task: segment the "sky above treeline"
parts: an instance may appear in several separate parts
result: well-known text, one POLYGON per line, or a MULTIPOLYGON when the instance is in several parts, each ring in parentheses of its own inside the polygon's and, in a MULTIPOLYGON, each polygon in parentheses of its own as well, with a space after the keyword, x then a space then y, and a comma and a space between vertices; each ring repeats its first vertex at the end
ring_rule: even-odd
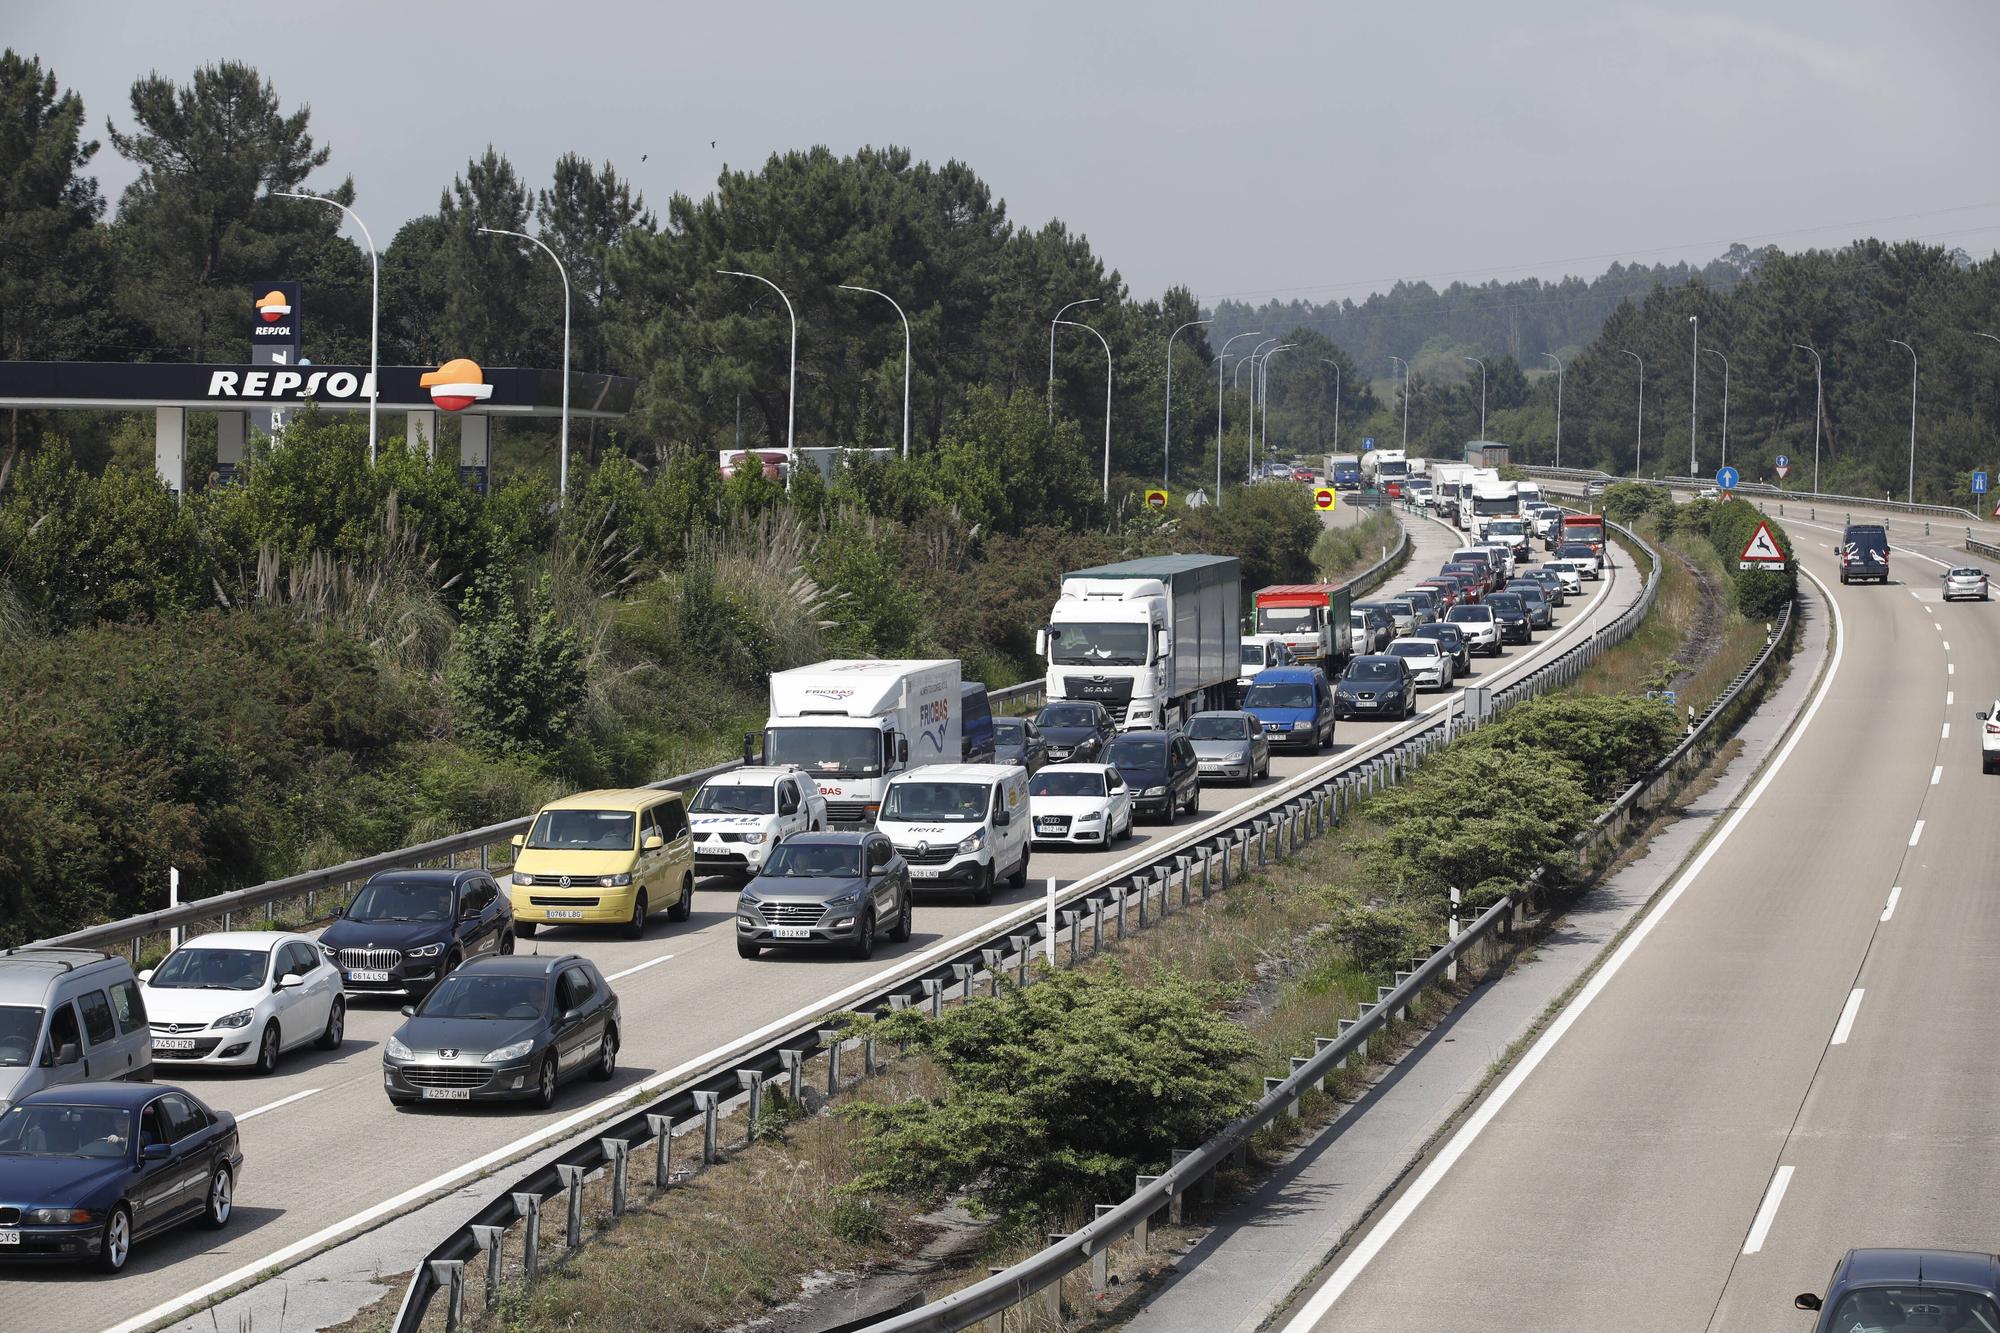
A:
POLYGON ((32 4, 11 8, 5 43, 41 59, 82 96, 101 149, 93 168, 112 203, 134 172, 110 147, 105 122, 130 129, 130 83, 151 70, 184 82, 201 63, 243 59, 272 80, 286 109, 310 104, 313 136, 333 152, 316 185, 354 177, 358 208, 382 244, 407 218, 435 210, 442 187, 490 142, 536 185, 565 150, 615 164, 658 208, 673 192, 704 195, 724 168, 754 170, 774 151, 904 144, 922 159, 967 161, 1026 226, 1057 218, 1084 235, 1141 299, 1184 283, 1203 301, 1361 298, 1396 281, 1595 275, 1612 262, 1705 261, 1734 243, 1832 247, 1860 235, 1930 240, 1984 257, 2000 246, 1999 5, 1989 0, 1764 0, 1724 5, 1670 3, 1369 5, 1293 2, 1231 6, 1139 2, 956 6, 922 3, 431 7, 366 1, 338 6, 32 4))

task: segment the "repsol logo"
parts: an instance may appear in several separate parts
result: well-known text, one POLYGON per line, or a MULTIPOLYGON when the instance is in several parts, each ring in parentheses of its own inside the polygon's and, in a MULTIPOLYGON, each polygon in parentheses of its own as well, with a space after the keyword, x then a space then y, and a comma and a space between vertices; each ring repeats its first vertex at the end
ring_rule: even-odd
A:
POLYGON ((256 339, 290 341, 294 340, 294 329, 288 322, 279 324, 264 324, 252 325, 251 336, 256 339))
POLYGON ((285 369, 248 371, 220 370, 212 372, 207 392, 209 398, 305 399, 321 397, 340 399, 365 398, 371 394, 373 376, 345 371, 285 369))

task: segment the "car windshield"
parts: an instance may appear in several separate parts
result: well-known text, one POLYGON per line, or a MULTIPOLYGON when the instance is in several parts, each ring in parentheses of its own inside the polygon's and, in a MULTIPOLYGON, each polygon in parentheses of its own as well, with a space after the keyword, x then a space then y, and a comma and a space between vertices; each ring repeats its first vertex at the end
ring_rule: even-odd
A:
POLYGON ((1490 607, 1498 610, 1525 611, 1525 607, 1518 593, 1503 593, 1494 594, 1486 599, 1486 604, 1490 607))
POLYGON ((122 1108, 42 1103, 15 1107, 0 1115, 0 1154, 8 1155, 95 1158, 124 1158, 130 1149, 131 1112, 122 1108))
POLYGON ((1492 617, 1490 609, 1485 604, 1454 607, 1449 614, 1448 620, 1453 623, 1489 622, 1492 617))
POLYGON ((1046 706, 1037 717, 1037 724, 1044 728, 1095 727, 1098 713, 1093 706, 1074 704, 1055 704, 1046 706))
POLYGON ((158 967, 147 984, 157 990, 174 988, 252 990, 262 986, 271 955, 265 950, 188 947, 174 951, 158 967))
POLYGON ((1432 643, 1397 642, 1390 645, 1386 651, 1390 654, 1398 657, 1411 658, 1430 658, 1438 655, 1436 645, 1432 643))
POLYGON ((1187 734, 1191 740, 1227 740, 1248 738, 1254 728, 1254 721, 1245 717, 1229 715, 1216 716, 1198 715, 1191 720, 1187 734))
POLYGON ((1094 770, 1043 769, 1031 781, 1030 796, 1057 797, 1104 797, 1107 793, 1106 777, 1102 772, 1094 770))
POLYGON ((364 922, 411 921, 446 921, 451 916, 451 891, 446 885, 389 880, 370 883, 363 888, 346 914, 347 919, 364 922))
POLYGON ((775 788, 771 786, 712 783, 703 786, 688 807, 690 813, 767 814, 775 811, 775 788))
POLYGON ((27 1065, 33 1056, 44 1014, 43 1008, 22 1006, 0 1006, 0 1067, 27 1065))
POLYGON ((1914 1286, 1860 1286, 1843 1296, 1826 1327, 1845 1333, 1902 1333, 1906 1330, 1979 1330, 1984 1333, 2000 1330, 2000 1313, 1991 1299, 1981 1293, 1951 1289, 1926 1288, 1914 1286))
POLYGON ((1360 658, 1352 661, 1342 679, 1352 682, 1377 683, 1396 679, 1399 674, 1398 663, 1377 659, 1360 658))
POLYGON ((629 811, 577 809, 543 810, 537 818, 525 844, 528 849, 549 850, 631 850, 634 846, 635 815, 629 811))
POLYGON ((543 977, 468 974, 462 971, 448 974, 430 993, 418 1010, 419 1017, 434 1018, 531 1020, 544 1013, 545 981, 543 977))
POLYGON ((1313 706, 1313 690, 1310 684, 1290 682, 1253 683, 1246 694, 1242 705, 1247 709, 1267 708, 1276 709, 1307 709, 1313 706))
MULTIPOLYGON (((1123 768, 1163 770, 1167 765, 1167 745, 1162 741, 1121 739, 1112 743, 1106 750, 1104 762, 1123 768)), ((1259 686, 1253 685, 1248 693, 1254 696, 1259 686)))
POLYGON ((1265 649, 1263 643, 1253 642, 1248 642, 1241 645, 1240 654, 1240 664, 1245 667, 1261 667, 1265 665, 1265 649))
POLYGON ((991 788, 985 784, 960 782, 902 781, 892 785, 880 811, 880 819, 905 821, 981 822, 990 804, 991 788))
POLYGON ((764 877, 815 878, 859 878, 862 868, 862 850, 858 844, 842 842, 833 843, 791 841, 779 845, 770 854, 763 872, 764 877))
POLYGON ((1149 626, 1143 623, 1064 623, 1049 630, 1049 648, 1051 661, 1056 664, 1085 665, 1141 665, 1147 661, 1149 626))
POLYGON ((778 765, 793 764, 820 776, 861 778, 879 776, 884 760, 884 734, 872 727, 844 726, 785 726, 769 728, 766 733, 766 761, 778 765))
POLYGON ((995 718, 994 723, 996 743, 1000 745, 1022 746, 1027 743, 1027 725, 1024 719, 1015 719, 995 718))
POLYGON ((1265 633, 1298 633, 1316 628, 1317 608, 1306 607, 1266 606, 1258 608, 1258 631, 1265 633))

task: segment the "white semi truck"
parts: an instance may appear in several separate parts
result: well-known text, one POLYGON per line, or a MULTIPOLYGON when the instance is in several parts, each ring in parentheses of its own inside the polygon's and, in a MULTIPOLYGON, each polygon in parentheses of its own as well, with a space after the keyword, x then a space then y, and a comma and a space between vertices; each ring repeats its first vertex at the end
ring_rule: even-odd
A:
POLYGON ((1392 481, 1399 482, 1411 474, 1406 453, 1403 449, 1375 449, 1362 455, 1361 465, 1365 483, 1382 490, 1392 481))
POLYGON ((1048 624, 1037 634, 1037 651, 1047 662, 1047 699, 1093 701, 1104 704, 1121 730, 1177 727, 1197 710, 1226 707, 1240 669, 1241 567, 1235 556, 1175 555, 1125 561, 1066 573, 1048 624))
POLYGON ((1480 539, 1484 538, 1488 524, 1493 518, 1518 516, 1520 512, 1517 484, 1498 480, 1496 472, 1489 477, 1475 478, 1461 499, 1461 528, 1480 539))
POLYGON ((1431 465, 1432 489, 1431 504, 1439 515, 1456 522, 1458 517, 1458 505, 1464 491, 1476 469, 1463 463, 1436 462, 1431 465))
POLYGON ((960 762, 963 716, 960 663, 956 660, 859 660, 834 660, 773 674, 770 679, 770 713, 763 731, 745 737, 744 762, 795 766, 817 782, 831 827, 873 825, 888 779, 896 773, 927 764, 960 762))

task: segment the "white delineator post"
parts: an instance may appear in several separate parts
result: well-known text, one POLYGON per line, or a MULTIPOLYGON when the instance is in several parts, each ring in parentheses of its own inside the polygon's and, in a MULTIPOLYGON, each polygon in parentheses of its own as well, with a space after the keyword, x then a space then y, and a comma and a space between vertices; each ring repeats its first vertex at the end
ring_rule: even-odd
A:
MULTIPOLYGON (((177 868, 169 867, 169 911, 179 907, 179 873, 177 868)), ((181 927, 175 926, 170 929, 170 948, 177 949, 181 944, 181 927)))
POLYGON ((1052 875, 1047 881, 1047 887, 1045 921, 1045 954, 1047 960, 1052 970, 1056 965, 1057 890, 1059 881, 1052 875))

